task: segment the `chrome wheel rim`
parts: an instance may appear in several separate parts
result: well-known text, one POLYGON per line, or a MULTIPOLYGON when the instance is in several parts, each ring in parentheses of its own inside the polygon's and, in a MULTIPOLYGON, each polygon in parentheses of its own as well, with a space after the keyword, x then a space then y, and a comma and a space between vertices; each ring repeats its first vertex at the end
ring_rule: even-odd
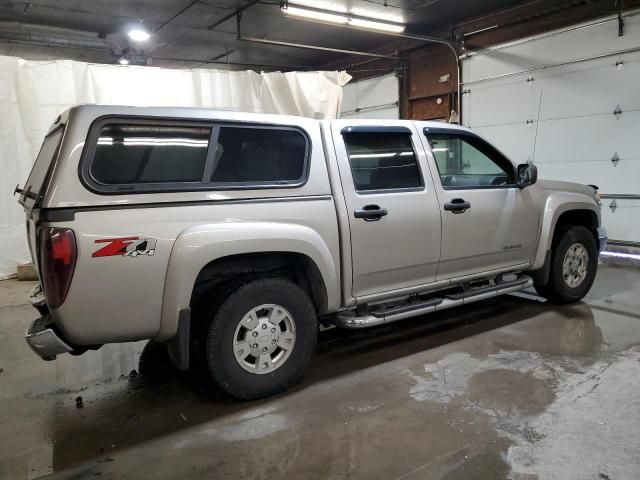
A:
POLYGON ((259 374, 271 373, 281 367, 287 360, 291 354, 295 345, 296 338, 295 323, 292 316, 284 307, 274 304, 264 304, 250 310, 240 321, 236 328, 233 340, 233 350, 235 359, 242 368, 250 373, 259 374))
POLYGON ((589 261, 587 249, 582 243, 575 243, 570 246, 565 255, 563 262, 563 277, 566 284, 571 288, 576 288, 582 284, 587 276, 588 264, 589 261))

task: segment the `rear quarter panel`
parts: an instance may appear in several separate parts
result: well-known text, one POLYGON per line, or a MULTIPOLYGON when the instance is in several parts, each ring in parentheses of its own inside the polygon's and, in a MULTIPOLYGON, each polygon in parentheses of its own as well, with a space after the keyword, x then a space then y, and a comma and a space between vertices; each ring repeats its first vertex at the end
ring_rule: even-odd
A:
POLYGON ((319 199, 295 200, 280 202, 179 206, 77 212, 75 221, 57 225, 74 229, 78 246, 78 261, 67 299, 53 314, 69 339, 76 344, 86 345, 153 338, 166 339, 174 335, 179 308, 187 307, 196 276, 202 267, 209 262, 226 255, 256 251, 297 251, 312 257, 323 275, 332 302, 338 299, 338 231, 333 200, 329 195, 319 199), (155 240, 154 254, 93 256, 107 244, 99 241, 134 237, 155 240), (166 290, 165 281, 172 254, 179 255, 171 264, 177 273, 166 290), (164 295, 169 299, 177 299, 166 313, 161 335, 164 295), (313 238, 323 256, 308 255, 313 249, 308 238, 313 238), (180 253, 173 250, 177 238, 181 238, 180 253))

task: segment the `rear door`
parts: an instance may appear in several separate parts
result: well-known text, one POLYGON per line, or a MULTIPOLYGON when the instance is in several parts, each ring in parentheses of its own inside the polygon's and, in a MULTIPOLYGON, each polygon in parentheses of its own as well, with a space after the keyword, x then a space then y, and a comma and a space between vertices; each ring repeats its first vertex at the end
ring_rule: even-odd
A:
POLYGON ((414 126, 408 122, 389 121, 386 125, 364 120, 332 121, 332 132, 349 219, 353 277, 352 295, 356 298, 428 283, 434 281, 440 254, 440 215, 436 196, 423 149, 414 126))
POLYGON ((520 189, 515 182, 515 166, 503 155, 488 143, 468 130, 447 128, 427 127, 421 133, 433 156, 429 159, 433 172, 439 172, 435 182, 441 204, 442 222, 442 244, 441 257, 437 278, 441 280, 517 266, 528 266, 536 243, 539 219, 537 200, 532 189, 520 189))

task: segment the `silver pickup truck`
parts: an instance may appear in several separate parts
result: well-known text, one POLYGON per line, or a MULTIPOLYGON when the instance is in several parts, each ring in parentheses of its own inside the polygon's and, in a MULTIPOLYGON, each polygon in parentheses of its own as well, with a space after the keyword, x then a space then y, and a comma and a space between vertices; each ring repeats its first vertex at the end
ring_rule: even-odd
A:
POLYGON ((551 302, 578 302, 589 290, 596 274, 598 253, 606 244, 597 201, 597 187, 538 180, 535 165, 515 165, 497 149, 468 129, 440 123, 402 120, 315 120, 306 118, 197 109, 79 106, 62 113, 50 130, 24 187, 15 189, 26 213, 30 250, 41 280, 31 299, 41 316, 28 327, 26 342, 45 360, 63 353, 79 354, 107 343, 149 339, 165 343, 171 359, 182 369, 205 364, 214 382, 233 396, 250 400, 283 391, 301 378, 314 351, 319 324, 362 329, 533 287, 551 302))

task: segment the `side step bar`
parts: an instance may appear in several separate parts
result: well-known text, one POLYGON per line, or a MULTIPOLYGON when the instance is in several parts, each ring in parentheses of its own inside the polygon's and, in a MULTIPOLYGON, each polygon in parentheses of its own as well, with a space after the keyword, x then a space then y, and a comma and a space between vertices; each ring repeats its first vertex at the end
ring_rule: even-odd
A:
POLYGON ((533 285, 533 279, 525 275, 521 275, 514 280, 497 282, 492 285, 477 287, 471 287, 460 293, 446 295, 443 297, 414 302, 408 302, 399 306, 385 307, 385 303, 371 307, 369 314, 358 316, 355 310, 341 312, 333 319, 333 323, 339 327, 353 329, 366 328, 394 322, 403 319, 475 302, 489 298, 526 289, 533 285))

